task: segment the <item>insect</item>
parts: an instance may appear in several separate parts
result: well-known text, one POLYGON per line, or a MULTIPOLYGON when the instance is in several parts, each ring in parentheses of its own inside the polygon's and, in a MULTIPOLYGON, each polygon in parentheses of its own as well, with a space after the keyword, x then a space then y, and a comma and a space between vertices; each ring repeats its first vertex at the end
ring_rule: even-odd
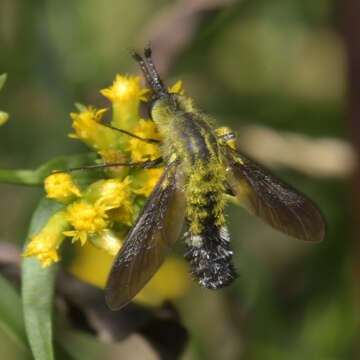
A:
MULTIPOLYGON (((192 275, 200 285, 210 289, 218 289, 228 285, 235 279, 236 275, 232 260, 233 253, 230 242, 230 237, 224 216, 225 194, 230 194, 236 197, 244 208, 276 229, 301 240, 315 242, 323 240, 325 229, 324 221, 314 204, 307 198, 238 151, 235 142, 235 134, 228 128, 217 129, 212 118, 197 108, 187 96, 167 92, 153 62, 150 48, 145 48, 143 57, 136 52, 131 53, 138 63, 152 92, 150 114, 164 140, 160 144, 162 157, 143 165, 147 167, 155 166, 162 162, 166 164, 163 174, 149 197, 114 261, 108 278, 105 294, 107 305, 114 310, 119 309, 129 303, 155 274, 164 261, 173 245, 180 236, 185 225, 184 238, 187 249, 185 257, 190 263, 192 275)), ((156 141, 149 139, 141 139, 145 141, 156 141)))

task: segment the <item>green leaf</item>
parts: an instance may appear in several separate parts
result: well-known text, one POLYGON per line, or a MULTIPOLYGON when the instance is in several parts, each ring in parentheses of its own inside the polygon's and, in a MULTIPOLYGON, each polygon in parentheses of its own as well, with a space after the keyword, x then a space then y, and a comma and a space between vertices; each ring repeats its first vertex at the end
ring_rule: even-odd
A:
POLYGON ((1 90, 5 83, 7 78, 7 74, 5 73, 3 74, 1 74, 0 77, 0 90, 1 90))
POLYGON ((0 275, 0 294, 1 292, 0 301, 0 328, 20 347, 27 352, 29 351, 28 347, 22 313, 22 309, 21 300, 19 295, 13 287, 4 277, 0 275))
POLYGON ((106 352, 107 345, 103 343, 96 338, 88 334, 82 332, 76 331, 67 331, 58 335, 57 341, 62 348, 75 360, 83 360, 81 359, 91 360, 106 359, 108 358, 106 352))
MULTIPOLYGON (((22 290, 23 308, 26 330, 31 349, 36 360, 54 360, 54 355, 52 337, 52 311, 56 265, 54 264, 43 269, 40 262, 34 258, 30 257, 23 260, 22 267, 22 290)), ((40 202, 32 218, 29 230, 29 234, 37 234, 52 214, 64 207, 64 206, 44 197, 40 202)), ((27 239, 25 246, 29 243, 27 239)))

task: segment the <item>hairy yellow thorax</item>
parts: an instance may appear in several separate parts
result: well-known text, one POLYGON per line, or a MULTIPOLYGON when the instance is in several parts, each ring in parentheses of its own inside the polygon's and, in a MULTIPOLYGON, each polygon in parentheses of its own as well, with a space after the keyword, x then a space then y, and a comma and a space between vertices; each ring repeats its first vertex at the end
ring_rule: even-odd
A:
POLYGON ((153 121, 157 124, 159 131, 164 138, 162 149, 163 158, 167 161, 176 158, 186 178, 185 191, 187 204, 186 215, 189 225, 189 231, 193 234, 199 234, 203 232, 207 222, 211 222, 219 226, 225 223, 223 212, 225 203, 223 194, 225 190, 224 185, 225 180, 224 161, 220 148, 221 147, 212 119, 196 108, 190 98, 176 94, 171 94, 167 97, 158 99, 153 105, 151 113, 153 121))

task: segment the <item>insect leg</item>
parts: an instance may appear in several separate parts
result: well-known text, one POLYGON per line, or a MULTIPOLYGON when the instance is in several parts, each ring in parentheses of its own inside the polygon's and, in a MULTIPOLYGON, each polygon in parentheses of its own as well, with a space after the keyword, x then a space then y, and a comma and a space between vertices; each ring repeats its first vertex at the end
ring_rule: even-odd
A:
POLYGON ((226 195, 235 196, 235 194, 230 186, 226 181, 224 184, 225 187, 225 191, 224 192, 226 195))
POLYGON ((129 136, 137 139, 144 142, 149 143, 160 144, 161 142, 162 141, 154 139, 148 138, 143 138, 125 130, 114 127, 108 124, 102 123, 98 123, 100 124, 111 129, 118 131, 129 136))
POLYGON ((81 167, 65 169, 66 170, 61 170, 53 171, 53 174, 58 173, 67 173, 75 171, 82 170, 101 168, 115 167, 122 166, 129 166, 147 168, 152 168, 156 167, 162 163, 163 159, 160 157, 153 160, 146 161, 142 162, 138 162, 120 163, 118 162, 101 164, 91 165, 81 167))

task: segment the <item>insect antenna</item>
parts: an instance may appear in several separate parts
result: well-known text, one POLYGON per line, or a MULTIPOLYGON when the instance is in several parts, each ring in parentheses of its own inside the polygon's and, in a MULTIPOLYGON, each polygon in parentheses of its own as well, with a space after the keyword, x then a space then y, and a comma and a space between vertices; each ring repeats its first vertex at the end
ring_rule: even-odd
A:
POLYGON ((150 46, 144 50, 144 54, 146 61, 144 59, 141 55, 135 51, 131 49, 131 54, 134 59, 138 62, 143 73, 148 83, 157 96, 161 97, 168 96, 168 92, 166 91, 158 73, 153 63, 151 55, 152 52, 150 46))
POLYGON ((152 51, 150 47, 148 47, 144 49, 144 55, 145 57, 154 82, 154 84, 158 90, 157 92, 163 94, 167 94, 167 92, 164 87, 163 83, 155 66, 152 59, 152 51))
POLYGON ((155 85, 152 77, 148 69, 144 60, 136 51, 132 50, 130 51, 133 58, 138 62, 143 73, 147 81, 151 88, 155 90, 155 85))

